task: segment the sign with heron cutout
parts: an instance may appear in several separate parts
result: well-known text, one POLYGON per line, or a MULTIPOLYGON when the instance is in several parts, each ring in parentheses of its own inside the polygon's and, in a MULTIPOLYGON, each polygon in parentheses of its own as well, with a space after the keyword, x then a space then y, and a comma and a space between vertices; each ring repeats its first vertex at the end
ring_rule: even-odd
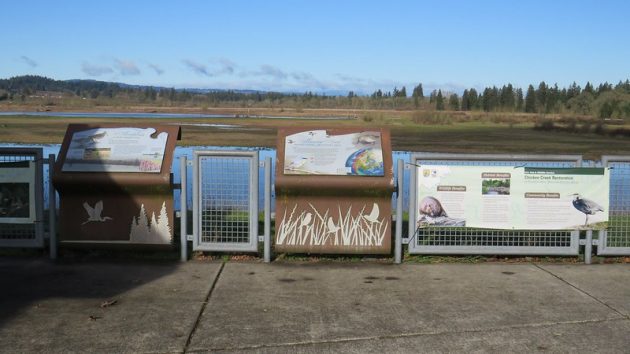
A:
POLYGON ((427 165, 418 167, 416 215, 417 227, 443 226, 502 229, 543 230, 576 229, 603 229, 607 227, 609 206, 609 171, 605 168, 544 168, 501 166, 459 166, 427 165))

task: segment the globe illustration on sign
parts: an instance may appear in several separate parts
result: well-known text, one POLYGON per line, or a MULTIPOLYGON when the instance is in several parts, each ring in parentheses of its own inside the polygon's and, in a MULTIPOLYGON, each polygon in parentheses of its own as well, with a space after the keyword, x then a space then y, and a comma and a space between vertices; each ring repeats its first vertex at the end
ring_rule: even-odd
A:
POLYGON ((380 176, 384 175, 384 169, 381 149, 367 148, 363 148, 352 153, 348 158, 346 162, 346 166, 349 170, 348 174, 355 175, 376 176, 380 176))

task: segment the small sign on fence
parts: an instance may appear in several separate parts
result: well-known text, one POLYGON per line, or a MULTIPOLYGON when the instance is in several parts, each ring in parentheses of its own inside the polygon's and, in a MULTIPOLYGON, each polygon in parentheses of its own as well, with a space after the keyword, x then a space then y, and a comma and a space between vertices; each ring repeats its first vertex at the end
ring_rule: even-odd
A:
POLYGON ((35 221, 35 162, 31 161, 22 161, 18 162, 6 162, 0 163, 0 223, 31 223, 35 221))

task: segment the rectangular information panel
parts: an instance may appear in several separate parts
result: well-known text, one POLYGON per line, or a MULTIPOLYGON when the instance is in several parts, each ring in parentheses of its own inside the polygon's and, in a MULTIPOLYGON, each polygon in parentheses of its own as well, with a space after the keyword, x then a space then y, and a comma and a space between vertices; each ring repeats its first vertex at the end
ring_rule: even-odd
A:
POLYGON ((168 133, 164 132, 157 134, 155 128, 139 128, 131 127, 109 128, 100 127, 92 129, 74 132, 72 136, 62 169, 63 172, 132 172, 157 173, 161 170, 168 133))
POLYGON ((31 223, 35 221, 35 163, 31 161, 0 163, 0 223, 31 223))
POLYGON ((285 141, 284 174, 291 175, 342 175, 365 176, 384 176, 383 155, 381 144, 381 133, 377 131, 366 131, 354 133, 333 135, 324 130, 311 130, 287 135, 285 141))
POLYGON ((418 208, 417 212, 418 227, 435 226, 447 226, 504 229, 550 230, 591 228, 606 229, 608 218, 609 192, 609 170, 602 168, 544 168, 485 166, 418 166, 418 180, 417 191, 418 208))

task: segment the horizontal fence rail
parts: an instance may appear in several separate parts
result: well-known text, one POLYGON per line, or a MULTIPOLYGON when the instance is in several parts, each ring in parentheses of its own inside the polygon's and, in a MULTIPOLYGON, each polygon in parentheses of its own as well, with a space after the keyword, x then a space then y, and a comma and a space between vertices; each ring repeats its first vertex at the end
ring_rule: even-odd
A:
POLYGON ((542 255, 577 255, 579 251, 579 231, 571 230, 508 230, 484 229, 465 227, 446 227, 434 226, 416 229, 417 221, 415 212, 418 207, 417 192, 417 175, 416 171, 418 166, 442 165, 459 166, 511 166, 534 167, 580 167, 582 163, 582 157, 578 155, 522 155, 416 153, 411 158, 412 172, 410 187, 409 226, 409 241, 408 245, 410 254, 469 254, 542 255))

